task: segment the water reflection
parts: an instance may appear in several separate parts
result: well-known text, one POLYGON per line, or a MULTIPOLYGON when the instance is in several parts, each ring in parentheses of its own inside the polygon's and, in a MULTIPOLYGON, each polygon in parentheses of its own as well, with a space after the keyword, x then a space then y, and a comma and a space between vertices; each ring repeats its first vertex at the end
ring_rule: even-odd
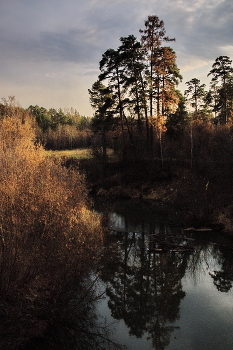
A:
POLYGON ((222 292, 227 292, 231 290, 233 281, 233 254, 231 249, 227 249, 226 247, 220 247, 219 252, 218 258, 218 262, 220 266, 220 269, 216 271, 215 269, 212 274, 211 272, 210 275, 213 279, 214 284, 219 291, 222 292))
MULTIPOLYGON (((209 314, 199 309, 198 302, 200 306, 204 300, 216 304, 217 293, 231 291, 233 282, 233 259, 232 240, 226 236, 221 237, 213 232, 209 234, 205 233, 184 232, 180 229, 166 227, 165 221, 157 221, 156 213, 146 218, 136 211, 134 206, 130 209, 130 204, 125 212, 122 205, 117 205, 111 218, 112 232, 106 238, 106 247, 102 260, 101 277, 105 287, 108 300, 108 306, 114 319, 123 320, 125 325, 124 331, 129 333, 129 338, 144 339, 145 348, 158 350, 169 349, 225 349, 233 346, 233 335, 229 339, 225 333, 227 328, 225 323, 225 329, 214 320, 212 312, 208 309, 209 314), (208 331, 211 327, 216 327, 216 333, 222 331, 217 340, 208 331), (197 324, 202 324, 204 318, 206 333, 203 340, 203 332, 197 324), (191 314, 187 314, 188 309, 192 310, 191 314), (194 318, 198 316, 198 323, 194 318), (191 325, 185 329, 190 321, 191 325), (193 316, 193 325, 190 320, 193 316), (186 335, 182 332, 186 329, 186 335), (182 334, 182 340, 178 334, 182 334), (187 334, 191 334, 188 340, 187 334), (204 293, 212 293, 208 295, 204 293)), ((130 349, 134 350, 129 340, 128 344, 130 349)), ((230 320, 229 327, 233 326, 233 322, 230 320)), ((225 309, 221 304, 218 309, 225 309)), ((233 307, 233 297, 230 303, 233 307)), ((222 304, 226 302, 221 299, 222 304)), ((225 315, 228 323, 228 316, 225 315)))
POLYGON ((52 322, 50 313, 46 314, 46 305, 44 306, 45 312, 41 315, 31 312, 27 315, 27 308, 19 302, 12 310, 8 307, 1 305, 1 312, 5 311, 5 317, 1 319, 0 330, 0 350, 56 350, 60 349, 69 350, 94 350, 104 350, 109 349, 118 350, 122 349, 119 345, 112 340, 110 327, 106 324, 105 320, 100 318, 96 309, 101 296, 96 293, 96 281, 89 275, 83 282, 78 284, 75 295, 71 299, 68 290, 66 297, 68 299, 57 305, 53 312, 54 313, 52 322))
POLYGON ((130 329, 130 334, 140 338, 146 333, 151 340, 154 348, 163 350, 169 344, 171 334, 175 328, 174 323, 179 317, 179 311, 180 301, 185 297, 185 293, 182 289, 181 279, 184 275, 187 265, 188 252, 177 253, 170 253, 156 252, 150 249, 149 237, 143 233, 141 235, 131 234, 126 232, 120 236, 118 235, 112 235, 108 237, 107 247, 102 261, 101 278, 106 284, 106 293, 109 298, 108 305, 115 319, 123 319, 125 323, 130 329))
POLYGON ((209 264, 212 262, 213 266, 209 274, 212 277, 214 286, 221 292, 228 292, 232 289, 233 281, 233 244, 232 237, 223 234, 213 233, 209 234, 193 234, 193 237, 195 237, 195 249, 189 259, 189 270, 193 275, 194 280, 203 265, 205 265, 210 268, 209 264))

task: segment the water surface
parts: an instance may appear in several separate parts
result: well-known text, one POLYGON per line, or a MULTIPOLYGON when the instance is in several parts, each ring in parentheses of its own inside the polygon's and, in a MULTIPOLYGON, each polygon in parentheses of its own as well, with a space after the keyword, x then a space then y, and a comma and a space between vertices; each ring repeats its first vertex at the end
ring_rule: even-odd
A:
POLYGON ((105 297, 99 304, 98 308, 102 316, 106 317, 107 323, 113 322, 113 336, 117 342, 127 346, 129 350, 167 349, 172 350, 220 350, 233 349, 233 260, 232 239, 221 233, 209 232, 188 232, 169 224, 169 214, 162 209, 147 203, 130 201, 123 201, 102 205, 96 204, 96 211, 109 214, 110 220, 111 233, 105 239, 105 251, 100 272, 99 289, 105 293, 105 297))

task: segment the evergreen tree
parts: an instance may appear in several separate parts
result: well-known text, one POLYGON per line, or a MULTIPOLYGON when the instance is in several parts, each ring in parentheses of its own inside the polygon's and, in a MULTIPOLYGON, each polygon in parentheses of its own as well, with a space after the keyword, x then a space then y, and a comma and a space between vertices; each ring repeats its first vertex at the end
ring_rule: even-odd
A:
POLYGON ((204 100, 206 93, 204 89, 205 88, 205 84, 201 84, 199 79, 195 78, 194 78, 187 82, 186 83, 189 89, 185 90, 185 95, 188 99, 189 100, 192 107, 194 108, 196 117, 197 117, 198 113, 204 106, 205 103, 204 100))
POLYGON ((132 35, 120 38, 121 44, 117 50, 109 49, 103 54, 99 65, 100 69, 99 82, 106 81, 106 84, 115 96, 115 103, 111 113, 115 115, 116 126, 119 123, 120 129, 123 157, 125 157, 127 148, 134 149, 139 139, 144 148, 146 139, 147 148, 152 151, 156 132, 161 144, 162 134, 165 130, 165 121, 169 114, 174 112, 179 101, 175 87, 182 78, 176 64, 176 56, 174 51, 169 47, 163 47, 161 43, 170 41, 175 39, 169 39, 165 34, 164 23, 156 16, 148 16, 148 20, 145 23, 145 29, 140 31, 142 34, 141 43, 137 41, 136 37, 132 35))
POLYGON ((161 140, 162 134, 165 129, 164 125, 166 116, 170 109, 172 110, 178 100, 176 96, 174 87, 177 83, 177 79, 181 79, 178 69, 175 62, 176 57, 174 51, 169 47, 162 47, 163 42, 173 41, 176 39, 171 39, 165 35, 166 33, 164 22, 160 20, 157 16, 148 16, 148 20, 145 23, 145 29, 140 31, 142 34, 141 41, 147 55, 148 64, 148 68, 146 73, 146 77, 148 81, 149 108, 149 112, 151 124, 150 131, 150 142, 152 147, 154 141, 153 140, 154 131, 156 129, 160 143, 160 149, 162 144, 161 140))
POLYGON ((177 94, 177 90, 175 88, 182 79, 180 72, 176 64, 176 55, 174 51, 169 47, 163 47, 159 50, 161 51, 159 64, 157 70, 160 77, 160 95, 157 99, 157 116, 162 115, 166 118, 170 113, 175 111, 179 98, 177 94))
POLYGON ((215 106, 215 110, 219 113, 218 117, 221 124, 226 124, 231 116, 232 106, 233 95, 232 94, 232 89, 233 69, 231 65, 233 61, 227 56, 220 56, 216 58, 211 70, 208 75, 212 75, 212 83, 219 83, 218 96, 218 101, 215 106))
POLYGON ((94 117, 92 121, 92 127, 95 132, 101 132, 102 152, 103 160, 106 160, 107 156, 107 140, 106 135, 107 131, 111 129, 113 124, 113 115, 112 108, 115 102, 114 97, 110 89, 103 84, 98 80, 92 85, 92 89, 88 90, 90 97, 90 101, 91 105, 95 110, 94 117))
POLYGON ((148 18, 145 22, 145 29, 139 31, 142 34, 141 38, 142 44, 145 49, 147 54, 148 64, 148 69, 149 91, 149 104, 150 102, 149 111, 151 117, 154 113, 154 99, 157 95, 157 99, 159 99, 160 93, 160 88, 158 70, 161 51, 160 49, 162 42, 174 41, 176 39, 170 39, 169 37, 165 36, 166 32, 164 22, 157 17, 158 16, 152 15, 154 16, 148 16, 148 18))
POLYGON ((147 107, 145 85, 146 87, 146 83, 143 77, 143 72, 145 68, 145 59, 144 52, 141 45, 133 35, 129 35, 128 37, 123 37, 120 39, 122 43, 118 50, 122 56, 122 64, 124 67, 124 75, 125 79, 124 82, 124 86, 128 94, 129 98, 129 102, 137 116, 138 125, 142 127, 142 121, 143 115, 145 116, 146 124, 148 127, 147 107))
POLYGON ((50 127, 51 127, 52 122, 51 117, 47 110, 43 107, 39 107, 38 105, 34 106, 30 105, 28 109, 29 113, 34 116, 37 123, 41 130, 44 132, 50 127))
POLYGON ((187 124, 188 114, 186 107, 185 98, 179 90, 175 91, 179 97, 179 100, 177 108, 175 112, 170 114, 169 115, 166 122, 166 127, 167 129, 166 134, 171 138, 179 139, 182 135, 186 124, 187 124))
MULTIPOLYGON (((124 112, 124 95, 123 84, 125 80, 124 75, 124 68, 122 65, 122 56, 118 50, 108 49, 102 56, 102 58, 99 64, 101 73, 99 76, 99 80, 102 81, 106 79, 108 80, 108 85, 110 89, 114 92, 116 96, 117 104, 114 112, 119 112, 120 119, 121 133, 122 142, 123 150, 123 157, 125 157, 126 148, 125 131, 124 125, 128 123, 127 122, 124 112)), ((130 136, 130 133, 128 126, 127 128, 130 136)))

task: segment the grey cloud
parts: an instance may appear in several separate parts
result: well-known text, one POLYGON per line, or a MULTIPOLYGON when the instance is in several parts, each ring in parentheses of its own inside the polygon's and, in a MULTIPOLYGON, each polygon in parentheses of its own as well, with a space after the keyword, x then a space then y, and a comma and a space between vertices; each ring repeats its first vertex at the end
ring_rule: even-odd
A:
POLYGON ((232 45, 233 21, 232 22, 233 14, 233 7, 231 0, 227 0, 222 2, 211 8, 209 7, 203 7, 201 12, 197 12, 194 17, 191 25, 188 29, 187 22, 186 23, 188 30, 188 35, 183 35, 183 39, 186 52, 190 52, 197 56, 199 56, 208 59, 215 59, 221 52, 220 47, 226 45, 232 45))
MULTIPOLYGON (((140 37, 138 30, 144 26, 144 21, 148 15, 155 14, 164 20, 167 33, 170 37, 176 37, 177 42, 176 46, 188 53, 209 58, 213 56, 217 46, 231 44, 233 28, 232 13, 232 0, 226 0, 219 3, 212 0, 199 0, 192 4, 184 0, 169 0, 159 1, 137 0, 93 1, 69 0, 65 3, 59 0, 55 4, 54 0, 40 2, 40 6, 34 2, 27 0, 20 0, 21 26, 18 20, 19 30, 11 31, 7 34, 8 43, 4 42, 4 47, 21 55, 27 54, 31 57, 42 59, 78 62, 93 62, 99 59, 102 53, 110 47, 114 48, 119 45, 119 37, 131 34, 140 37), (25 22, 30 26, 29 33, 25 22), (25 20, 21 19, 25 11, 25 20), (49 28, 51 21, 51 30, 49 28)), ((18 12, 17 1, 12 0, 16 6, 18 12)))
MULTIPOLYGON (((53 79, 54 85, 60 85, 63 78, 58 74, 62 71, 67 80, 67 84, 74 86, 78 75, 82 89, 86 81, 91 84, 92 76, 94 82, 98 75, 98 64, 103 53, 109 48, 117 48, 120 44, 119 37, 133 34, 140 40, 139 28, 144 29, 144 22, 149 15, 157 15, 165 24, 167 35, 177 39, 171 45, 177 53, 179 61, 186 67, 186 71, 196 63, 200 67, 214 61, 219 54, 230 54, 222 52, 221 46, 232 46, 233 20, 233 5, 232 0, 197 0, 191 3, 186 0, 84 0, 40 0, 0 0, 0 35, 1 75, 5 80, 21 82, 27 74, 29 84, 38 77, 37 84, 41 84, 45 93, 53 95, 52 89, 48 90, 47 81, 53 79), (72 75, 68 72, 72 65, 72 75), (47 71, 50 75, 46 75, 47 71)), ((2 86, 1 91, 5 91, 2 86)))
POLYGON ((98 56, 98 46, 96 42, 96 38, 93 34, 86 31, 76 29, 78 30, 71 30, 66 33, 55 33, 51 32, 41 33, 40 37, 39 45, 40 49, 47 58, 51 60, 68 61, 80 63, 89 62, 93 61, 93 56, 98 56))
POLYGON ((5 47, 0 55, 6 59, 13 56, 19 60, 33 60, 58 61, 82 63, 91 62, 100 55, 97 37, 87 31, 76 29, 78 30, 71 30, 67 32, 41 32, 38 37, 18 37, 17 35, 9 37, 10 36, 4 36, 0 34, 0 47, 5 47))

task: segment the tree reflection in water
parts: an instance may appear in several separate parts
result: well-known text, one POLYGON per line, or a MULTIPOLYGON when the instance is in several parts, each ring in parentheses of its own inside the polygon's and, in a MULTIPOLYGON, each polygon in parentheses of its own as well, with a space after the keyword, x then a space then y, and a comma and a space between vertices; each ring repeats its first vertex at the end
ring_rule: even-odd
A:
MULTIPOLYGON (((168 252, 158 251, 151 249, 150 236, 142 232, 140 234, 125 232, 118 232, 118 234, 110 235, 106 238, 106 249, 102 261, 101 278, 107 284, 106 293, 109 298, 109 305, 112 315, 115 319, 123 319, 130 330, 130 334, 140 338, 145 334, 151 339, 153 346, 156 350, 164 349, 169 344, 171 334, 175 328, 174 323, 179 317, 179 308, 181 300, 185 297, 185 293, 182 289, 181 280, 185 273, 187 262, 190 252, 185 251, 179 252, 168 252)), ((161 226, 160 231, 168 240, 171 234, 167 228, 161 226)))
POLYGON ((223 234, 219 235, 212 232, 211 241, 209 236, 195 234, 195 249, 193 253, 190 258, 188 266, 193 275, 193 278, 195 278, 196 273, 205 260, 207 265, 212 256, 216 261, 218 265, 218 270, 214 270, 213 272, 209 272, 209 274, 212 278, 214 284, 219 292, 223 292, 227 293, 232 289, 233 281, 233 256, 232 237, 223 234))
MULTIPOLYGON (((13 317, 17 314, 16 310, 5 309, 5 316, 0 325, 0 350, 56 350, 60 349, 67 350, 90 350, 123 349, 111 339, 111 330, 103 321, 101 326, 99 316, 96 311, 96 304, 100 298, 95 292, 95 284, 87 277, 84 282, 78 286, 75 295, 71 300, 67 294, 67 300, 57 306, 54 310, 53 321, 50 320, 48 325, 46 316, 46 309, 42 318, 32 314, 27 315, 27 309, 20 305, 16 305, 20 310, 22 318, 13 317), (45 332, 40 331, 38 336, 38 330, 41 326, 42 323, 46 328, 45 332)), ((47 315, 49 319, 52 315, 47 315)))
POLYGON ((106 236, 105 247, 100 274, 108 297, 108 304, 112 317, 118 320, 123 320, 125 324, 119 323, 119 337, 124 334, 125 342, 134 349, 135 343, 138 348, 143 344, 149 349, 162 350, 166 348, 198 349, 203 348, 232 348, 230 339, 228 343, 228 329, 232 325, 230 312, 223 316, 226 311, 226 305, 225 300, 229 303, 229 299, 224 298, 223 293, 231 297, 233 292, 233 237, 219 232, 204 230, 197 232, 193 230, 169 229, 169 216, 149 203, 135 201, 122 201, 112 203, 107 201, 103 206, 96 202, 96 210, 104 214, 109 220, 109 227, 114 229, 106 236), (176 332, 177 326, 179 317, 180 332, 176 332), (223 327, 222 317, 226 318, 226 323, 223 327), (190 249, 185 250, 185 240, 190 249), (137 342, 134 337, 142 338, 137 342), (200 301, 201 307, 195 307, 200 301), (217 333, 217 337, 213 336, 213 331, 217 333), (122 333, 122 330, 129 333, 129 335, 122 333), (185 295, 187 291, 187 298, 183 300, 185 295), (161 241, 156 240, 161 237, 161 241), (181 300, 182 307, 180 312, 181 300))

